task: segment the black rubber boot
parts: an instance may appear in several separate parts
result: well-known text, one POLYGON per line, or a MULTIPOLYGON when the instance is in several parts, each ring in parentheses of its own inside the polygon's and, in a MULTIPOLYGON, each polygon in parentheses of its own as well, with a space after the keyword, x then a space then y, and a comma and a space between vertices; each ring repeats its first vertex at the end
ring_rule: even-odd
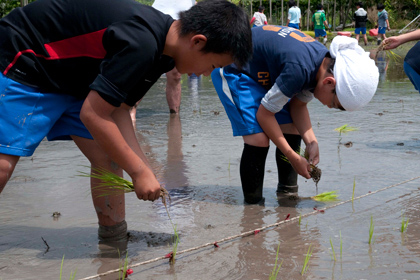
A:
MULTIPOLYGON (((277 148, 276 151, 276 158, 278 173, 278 177, 279 181, 277 189, 277 193, 298 193, 298 186, 297 182, 298 176, 297 172, 294 170, 290 162, 286 161, 283 153, 277 148)), ((286 140, 290 146, 294 151, 300 151, 301 139, 302 139, 300 135, 284 134, 286 140)))
POLYGON ((249 145, 245 143, 240 165, 240 173, 242 186, 244 197, 245 202, 249 204, 263 204, 265 200, 263 196, 263 185, 265 169, 265 163, 269 148, 270 147, 260 147, 249 145))

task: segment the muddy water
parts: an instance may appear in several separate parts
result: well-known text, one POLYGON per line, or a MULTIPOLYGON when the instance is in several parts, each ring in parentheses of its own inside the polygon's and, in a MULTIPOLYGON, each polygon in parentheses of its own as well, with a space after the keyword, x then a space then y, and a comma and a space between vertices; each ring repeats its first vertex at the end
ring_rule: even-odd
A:
MULTIPOLYGON (((177 255, 176 265, 169 265, 166 259, 134 267, 133 279, 267 279, 274 266, 277 247, 280 242, 279 259, 284 260, 277 279, 418 279, 420 275, 420 205, 420 179, 400 183, 419 176, 420 136, 420 97, 404 74, 401 62, 382 58, 377 61, 382 74, 379 88, 373 100, 362 112, 340 112, 329 109, 315 100, 309 104, 313 127, 320 144, 322 177, 317 190, 312 180, 299 179, 299 199, 277 198, 275 193, 277 181, 274 146, 270 148, 266 169, 264 193, 266 201, 264 206, 244 205, 240 186, 239 163, 243 145, 241 138, 233 138, 228 119, 209 79, 183 79, 182 113, 178 116, 169 116, 164 92, 165 78, 161 79, 144 99, 137 112, 137 129, 139 140, 153 165, 160 181, 165 184, 173 199, 169 210, 180 236, 178 252, 197 247, 197 249, 177 255), (340 201, 349 201, 343 204, 317 202, 307 198, 321 192, 338 190, 340 201), (210 243, 284 221, 288 214, 293 220, 248 236, 218 243, 218 249, 210 243), (307 273, 302 277, 300 273, 309 245, 313 250, 307 273), (333 129, 346 124, 359 130, 340 135, 333 129), (399 231, 403 212, 409 220, 408 230, 404 234, 399 231), (368 244, 371 216, 374 222, 373 244, 368 244), (369 195, 351 202, 354 181, 355 186, 354 197, 369 195), (336 255, 336 261, 332 260, 331 241, 336 255), (313 210, 334 206, 323 213, 313 210), (342 144, 352 142, 351 148, 342 144), (303 216, 299 225, 297 218, 303 216)), ((139 202, 134 195, 127 194, 127 220, 131 236, 127 244, 110 245, 98 244, 96 215, 91 202, 88 179, 77 176, 78 171, 85 171, 86 160, 72 142, 43 142, 31 158, 23 158, 19 163, 13 177, 0 196, 0 279, 59 279, 61 261, 64 255, 63 279, 69 279, 72 271, 76 271, 76 280, 119 268, 118 250, 123 257, 128 251, 128 260, 131 265, 158 258, 172 251, 173 231, 162 203, 139 202), (58 218, 51 217, 55 211, 62 213, 58 218)), ((118 279, 117 273, 99 279, 118 279)), ((399 50, 401 56, 407 51, 407 47, 399 50)))

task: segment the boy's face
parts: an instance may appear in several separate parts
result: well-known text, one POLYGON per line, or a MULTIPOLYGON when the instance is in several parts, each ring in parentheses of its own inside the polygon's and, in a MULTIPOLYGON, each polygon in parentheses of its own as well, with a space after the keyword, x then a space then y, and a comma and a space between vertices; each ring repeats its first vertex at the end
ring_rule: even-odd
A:
POLYGON ((204 52, 193 50, 180 57, 175 61, 176 67, 181 74, 186 74, 190 75, 194 74, 198 76, 200 75, 209 76, 215 68, 223 67, 233 63, 233 59, 231 55, 227 54, 204 53, 204 52))
POLYGON ((314 91, 314 97, 319 100, 322 104, 328 106, 328 108, 332 108, 336 109, 345 110, 340 103, 335 90, 335 80, 334 83, 331 77, 330 77, 318 83, 314 91), (332 80, 330 81, 327 80, 332 80))

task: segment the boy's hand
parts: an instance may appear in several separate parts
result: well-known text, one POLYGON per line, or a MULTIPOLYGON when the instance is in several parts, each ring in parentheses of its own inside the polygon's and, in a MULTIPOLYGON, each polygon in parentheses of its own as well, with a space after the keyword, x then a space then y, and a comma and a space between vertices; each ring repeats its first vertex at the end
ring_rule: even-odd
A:
POLYGON ((303 157, 295 153, 297 155, 289 159, 290 162, 295 171, 300 175, 306 178, 307 179, 311 178, 311 176, 309 173, 310 170, 311 172, 311 167, 307 160, 303 157))
POLYGON ((402 43, 400 39, 396 35, 395 37, 391 37, 387 38, 383 41, 384 49, 386 50, 393 49, 397 47, 402 43))
POLYGON ((305 151, 305 155, 308 160, 309 163, 315 165, 317 165, 319 162, 319 147, 317 142, 310 142, 306 147, 305 151))
POLYGON ((138 198, 147 201, 147 200, 152 201, 157 200, 160 196, 160 192, 161 188, 160 185, 152 171, 150 169, 146 169, 140 173, 136 176, 132 176, 132 181, 134 186, 135 192, 138 198))

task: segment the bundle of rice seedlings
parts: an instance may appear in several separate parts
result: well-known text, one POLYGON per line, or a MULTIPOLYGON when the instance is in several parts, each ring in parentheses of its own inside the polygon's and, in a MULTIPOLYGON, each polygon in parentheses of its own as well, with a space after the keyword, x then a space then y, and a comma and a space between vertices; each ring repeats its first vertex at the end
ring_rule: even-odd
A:
MULTIPOLYGON (((104 168, 94 168, 91 173, 88 173, 79 171, 81 177, 86 177, 95 178, 101 180, 101 183, 94 188, 102 192, 97 196, 101 197, 104 196, 108 196, 116 193, 122 191, 125 193, 134 192, 134 187, 132 182, 125 179, 109 171, 104 168)), ((167 207, 167 201, 171 202, 169 194, 165 188, 161 186, 160 196, 163 204, 167 207)))
POLYGON ((337 201, 338 199, 337 200, 338 194, 337 196, 337 191, 331 191, 327 192, 324 192, 315 196, 311 197, 313 200, 318 201, 326 202, 327 201, 337 201))
POLYGON ((401 59, 401 56, 390 50, 385 49, 385 48, 387 44, 386 42, 385 44, 383 40, 380 45, 376 48, 372 49, 370 52, 370 58, 376 60, 377 57, 379 52, 384 51, 386 52, 387 57, 394 60, 395 61, 397 61, 401 59))
MULTIPOLYGON (((316 187, 317 187, 319 181, 320 181, 322 173, 321 169, 316 166, 317 165, 310 164, 311 168, 311 171, 308 173, 312 176, 311 177, 315 183, 316 187)), ((308 160, 308 156, 303 148, 299 147, 299 151, 296 151, 296 153, 308 160)), ((290 163, 289 159, 285 156, 283 155, 281 156, 282 160, 283 160, 289 163, 290 163)))

